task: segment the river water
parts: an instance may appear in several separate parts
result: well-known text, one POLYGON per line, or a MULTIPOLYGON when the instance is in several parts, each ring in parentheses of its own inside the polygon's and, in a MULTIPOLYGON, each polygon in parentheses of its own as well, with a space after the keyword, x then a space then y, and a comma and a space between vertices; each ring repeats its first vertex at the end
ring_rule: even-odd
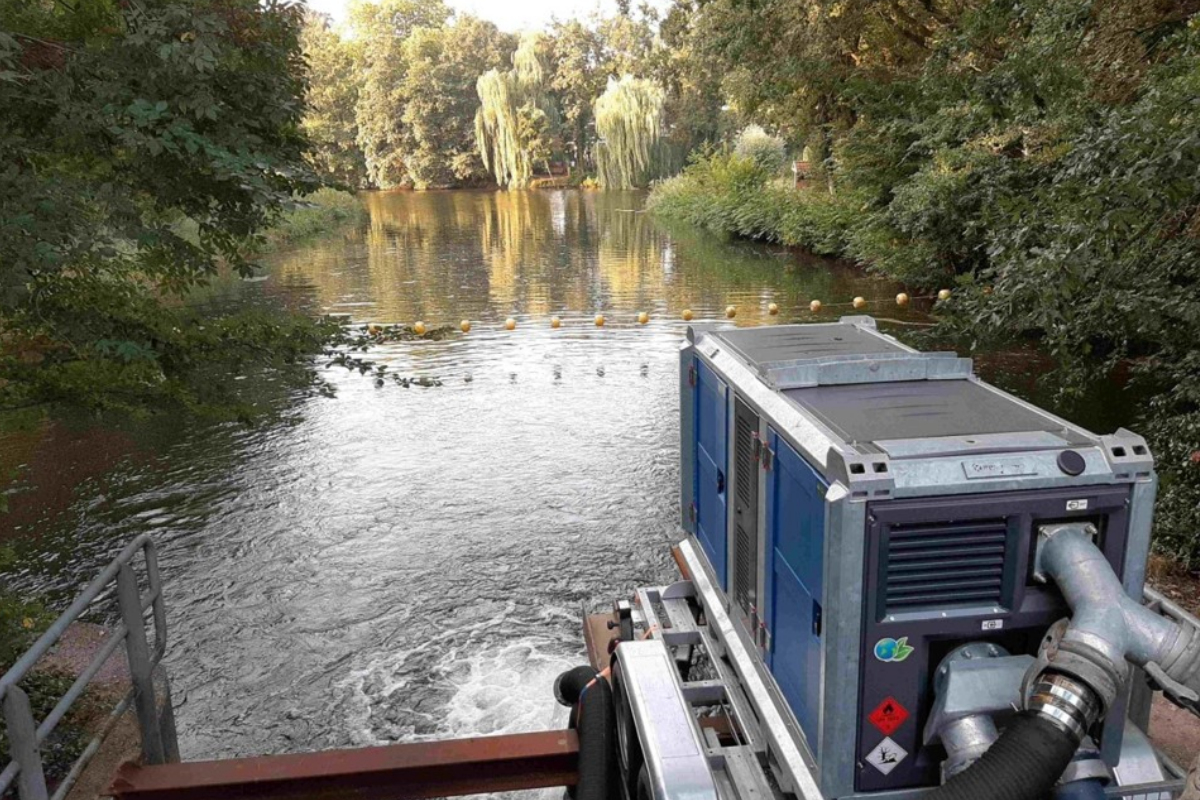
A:
MULTIPOLYGON (((196 759, 383 743, 419 737, 519 731, 563 723, 550 694, 554 675, 581 661, 580 610, 601 608, 633 586, 673 579, 668 547, 677 537, 677 355, 687 307, 700 319, 745 326, 837 318, 859 294, 891 330, 908 337, 926 317, 928 302, 897 309, 894 286, 837 263, 667 226, 642 211, 643 196, 636 193, 457 192, 369 194, 370 223, 272 256, 265 279, 238 287, 236 297, 349 315, 355 322, 474 324, 469 335, 381 346, 369 355, 398 373, 438 379, 440 387, 405 389, 330 369, 336 397, 278 397, 279 419, 253 428, 169 420, 20 419, 0 427, 0 465, 21 467, 10 515, 0 517, 0 541, 18 552, 6 580, 63 604, 132 536, 151 531, 161 547, 171 631, 169 661, 185 758, 196 759), (808 311, 813 297, 827 304, 819 315, 808 311), (602 329, 591 322, 598 311, 610 319, 602 329), (651 314, 649 325, 636 325, 639 310, 651 314), (738 308, 734 322, 723 320, 729 304, 738 308)), ((984 366, 1019 388, 1038 370, 1038 360, 1023 353, 994 355, 984 366)))

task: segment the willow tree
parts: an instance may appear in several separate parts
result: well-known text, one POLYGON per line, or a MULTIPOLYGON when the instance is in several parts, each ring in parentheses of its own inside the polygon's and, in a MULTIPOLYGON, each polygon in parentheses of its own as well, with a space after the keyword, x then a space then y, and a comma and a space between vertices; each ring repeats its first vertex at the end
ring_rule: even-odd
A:
POLYGON ((596 130, 599 141, 596 147, 596 160, 600 184, 606 188, 627 189, 645 185, 654 173, 659 149, 665 93, 663 89, 651 81, 626 75, 619 80, 610 79, 605 92, 594 103, 594 113, 596 130))
POLYGON ((481 106, 476 114, 475 125, 477 146, 485 165, 493 174, 498 184, 512 189, 527 186, 532 176, 535 159, 549 160, 557 126, 557 113, 547 86, 548 71, 545 64, 548 41, 542 32, 524 35, 512 59, 513 68, 502 72, 494 68, 480 76, 476 86, 481 106))

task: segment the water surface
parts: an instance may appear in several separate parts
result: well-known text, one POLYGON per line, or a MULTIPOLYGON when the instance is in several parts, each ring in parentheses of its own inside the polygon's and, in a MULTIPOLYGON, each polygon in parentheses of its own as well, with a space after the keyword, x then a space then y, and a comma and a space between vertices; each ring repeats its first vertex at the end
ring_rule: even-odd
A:
MULTIPOLYGON (((240 297, 350 315, 355 322, 474 324, 470 335, 379 347, 370 355, 401 374, 437 378, 442 386, 427 389, 377 388, 361 375, 329 371, 337 397, 267 397, 281 409, 280 420, 253 429, 164 419, 142 421, 9 419, 0 433, 0 464, 22 466, 20 485, 0 534, 21 557, 8 579, 64 602, 132 536, 151 531, 162 551, 172 636, 169 657, 185 759, 194 759, 381 743, 418 737, 526 730, 558 724, 549 687, 556 673, 581 661, 580 610, 602 607, 633 586, 673 579, 668 547, 677 537, 677 356, 687 307, 701 320, 742 326, 838 318, 860 294, 876 314, 902 323, 922 323, 928 302, 897 309, 896 286, 832 262, 663 225, 644 213, 638 193, 457 192, 369 194, 370 223, 275 256, 267 280, 243 286, 240 297), (814 297, 826 303, 820 315, 808 311, 814 297), (610 318, 602 330, 591 322, 597 312, 610 318), (639 310, 651 314, 650 324, 636 325, 639 310), (512 333, 501 326, 510 315, 519 323, 512 333)), ((995 360, 1001 377, 1023 386, 1039 362, 1023 353, 995 360)), ((887 323, 903 336, 915 328, 887 323)))

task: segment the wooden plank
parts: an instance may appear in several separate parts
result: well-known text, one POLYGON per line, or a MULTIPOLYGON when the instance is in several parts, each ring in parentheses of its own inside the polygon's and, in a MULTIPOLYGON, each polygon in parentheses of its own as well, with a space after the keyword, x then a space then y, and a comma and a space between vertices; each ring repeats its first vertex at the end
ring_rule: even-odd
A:
POLYGON ((574 785, 578 778, 578 738, 575 731, 564 730, 412 743, 367 748, 149 766, 127 763, 120 768, 108 792, 115 798, 133 800, 200 800, 204 798, 264 798, 268 800, 298 800, 302 798, 370 798, 374 800, 410 800, 574 785))

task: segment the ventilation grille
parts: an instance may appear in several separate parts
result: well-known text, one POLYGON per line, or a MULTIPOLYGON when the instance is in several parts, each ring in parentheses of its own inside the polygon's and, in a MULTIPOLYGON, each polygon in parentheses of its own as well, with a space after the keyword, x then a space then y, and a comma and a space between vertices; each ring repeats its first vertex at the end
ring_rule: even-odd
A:
POLYGON ((735 542, 733 588, 735 602, 748 612, 755 601, 757 546, 755 517, 757 504, 757 465, 753 451, 753 432, 757 429, 756 418, 744 415, 740 411, 735 416, 736 497, 735 502, 735 542))
POLYGON ((1009 540, 1006 519, 945 523, 923 523, 894 525, 889 532, 884 573, 885 614, 932 607, 993 604, 1001 606, 1004 593, 1005 565, 1009 540))

